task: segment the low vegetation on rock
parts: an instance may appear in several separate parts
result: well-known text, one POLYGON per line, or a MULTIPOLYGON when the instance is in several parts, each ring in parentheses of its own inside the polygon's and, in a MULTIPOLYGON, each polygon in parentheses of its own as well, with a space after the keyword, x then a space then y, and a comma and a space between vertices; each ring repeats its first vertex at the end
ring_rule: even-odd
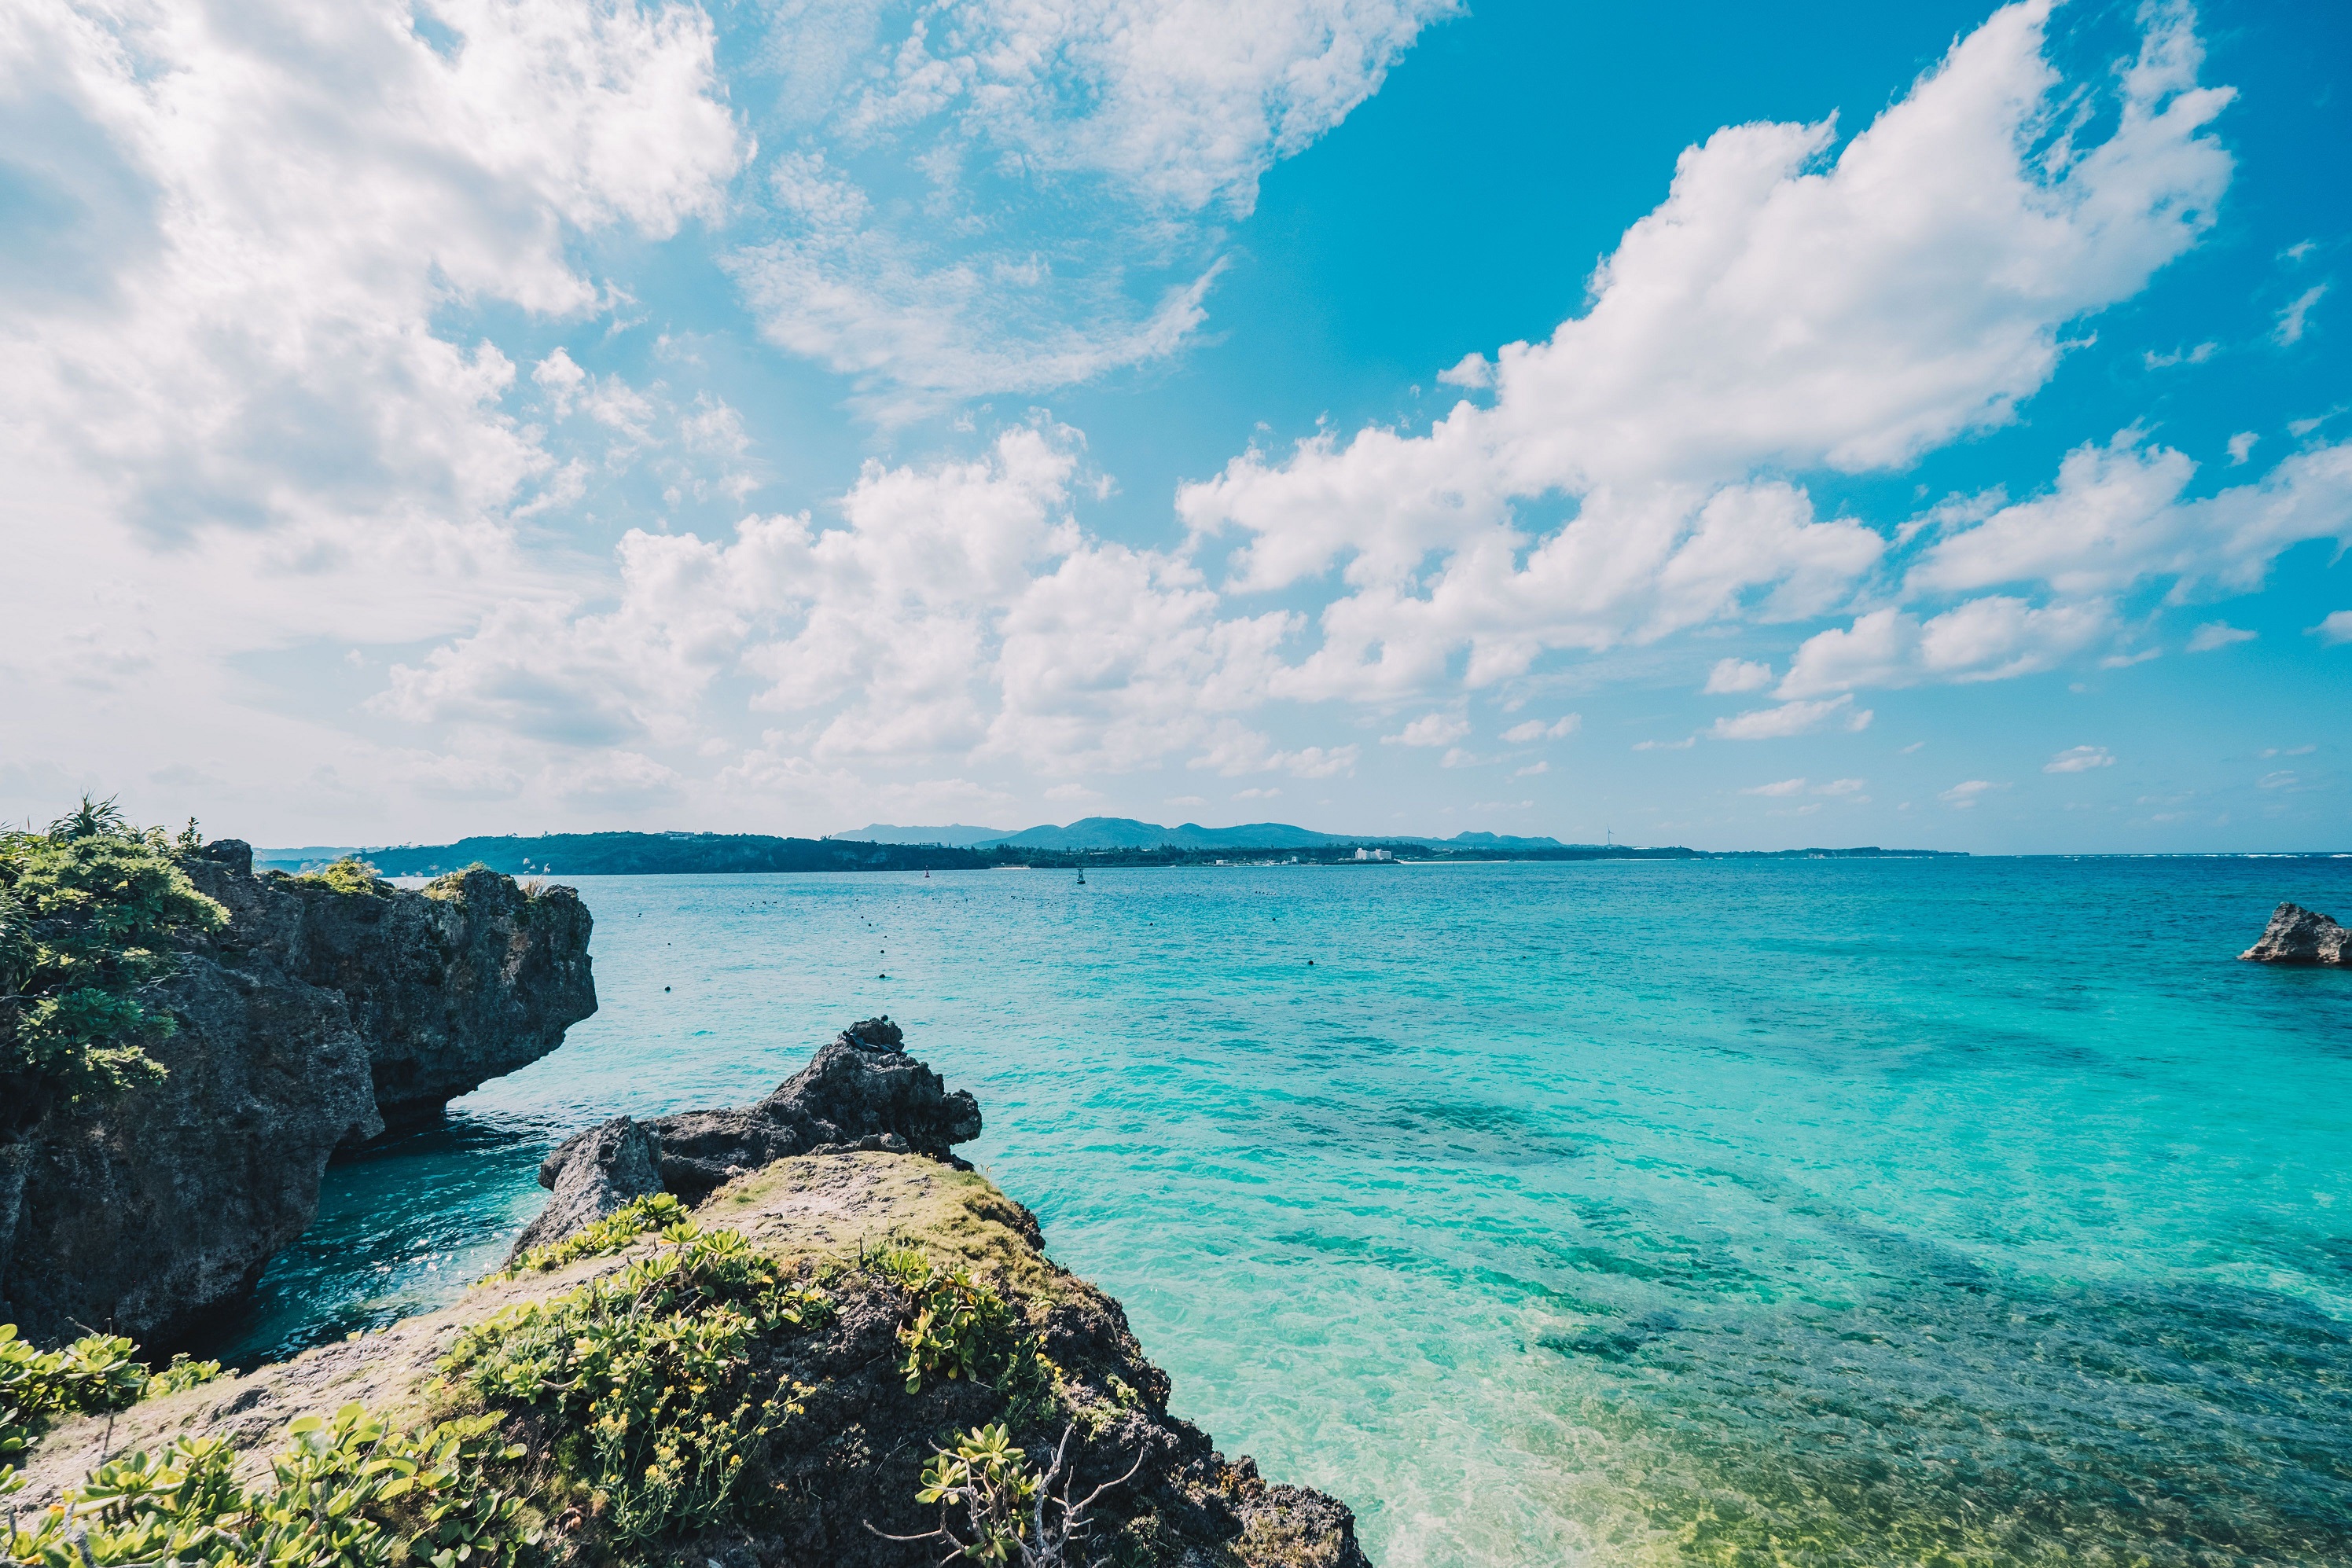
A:
POLYGON ((152 1003, 149 988, 173 967, 173 947, 183 936, 211 932, 227 924, 227 911, 193 884, 179 862, 202 846, 194 821, 178 837, 131 826, 111 801, 88 798, 43 833, 0 831, 0 1143, 19 1135, 57 1103, 106 1097, 162 1078, 163 1070, 142 1047, 174 1028, 171 1014, 152 1003))
POLYGON ((8 1529, 8 1559, 25 1568, 148 1568, 160 1564, 236 1568, 393 1568, 396 1564, 448 1568, 508 1568, 536 1555, 539 1532, 519 1493, 492 1480, 493 1468, 510 1469, 525 1450, 500 1438, 495 1416, 449 1420, 402 1432, 352 1403, 328 1417, 306 1416, 292 1422, 267 1481, 248 1489, 236 1479, 234 1447, 223 1438, 183 1436, 159 1449, 107 1459, 52 1508, 8 1529))

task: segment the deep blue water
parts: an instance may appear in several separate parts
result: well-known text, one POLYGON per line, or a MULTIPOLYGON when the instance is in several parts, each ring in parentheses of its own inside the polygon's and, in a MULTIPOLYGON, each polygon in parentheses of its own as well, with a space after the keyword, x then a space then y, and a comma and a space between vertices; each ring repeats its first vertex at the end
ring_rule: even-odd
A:
POLYGON ((487 1270, 541 1197, 531 1172, 554 1138, 604 1116, 740 1101, 765 1092, 845 1021, 887 1010, 919 1053, 982 1099, 989 1130, 970 1154, 1042 1218, 1053 1254, 1124 1300, 1145 1346, 1176 1378, 1176 1407, 1272 1473, 1339 1493, 1380 1563, 2352 1563, 2352 976, 2235 963, 2281 897, 2352 915, 2352 860, 2035 859, 1150 870, 890 875, 578 879, 593 914, 601 1009, 557 1054, 452 1106, 448 1124, 333 1167, 319 1225, 271 1268, 238 1350, 282 1350, 438 1302, 487 1270))

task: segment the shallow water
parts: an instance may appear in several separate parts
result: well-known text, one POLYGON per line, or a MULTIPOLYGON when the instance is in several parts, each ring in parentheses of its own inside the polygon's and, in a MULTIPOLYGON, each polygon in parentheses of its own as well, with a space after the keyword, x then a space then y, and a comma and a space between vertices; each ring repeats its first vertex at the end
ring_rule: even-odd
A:
POLYGON ((601 1010, 555 1055, 454 1104, 448 1124, 333 1167, 319 1226, 268 1272, 237 1353, 278 1352, 436 1303, 487 1270, 541 1198, 531 1173, 550 1142, 593 1120, 755 1097, 849 1019, 887 1010, 919 1054, 981 1097, 989 1129, 969 1154, 1042 1218, 1052 1253, 1125 1301, 1144 1346, 1176 1378, 1175 1407, 1275 1474, 1347 1498, 1381 1564, 2352 1563, 2352 976, 2235 964, 2278 898, 2352 909, 2352 860, 2043 860, 1155 869, 1066 873, 579 879, 593 911, 601 1010))

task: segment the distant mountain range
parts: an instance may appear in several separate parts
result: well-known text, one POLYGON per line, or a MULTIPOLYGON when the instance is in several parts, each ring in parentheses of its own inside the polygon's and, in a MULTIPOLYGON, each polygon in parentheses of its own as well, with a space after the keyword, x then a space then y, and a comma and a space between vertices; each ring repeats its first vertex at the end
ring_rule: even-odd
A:
POLYGON ((965 825, 908 826, 878 823, 831 836, 834 840, 906 845, 930 844, 986 849, 999 846, 1068 851, 1101 849, 1303 849, 1368 844, 1443 845, 1453 848, 1541 849, 1570 847, 1550 837, 1520 837, 1466 831, 1446 839, 1410 834, 1340 834, 1321 832, 1286 823, 1263 822, 1209 829, 1190 821, 1173 828, 1132 819, 1091 816, 1066 825, 1043 824, 1016 831, 965 825))

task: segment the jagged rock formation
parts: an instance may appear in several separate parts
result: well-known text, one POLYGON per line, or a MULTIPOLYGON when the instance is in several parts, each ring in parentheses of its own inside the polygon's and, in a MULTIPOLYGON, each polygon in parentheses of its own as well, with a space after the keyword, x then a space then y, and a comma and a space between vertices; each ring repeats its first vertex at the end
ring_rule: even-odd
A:
POLYGON ((542 1161, 538 1175, 539 1183, 551 1191, 550 1201, 516 1239, 508 1260, 552 1243, 613 1213, 636 1198, 664 1191, 659 1170, 659 1149, 648 1128, 624 1115, 568 1139, 542 1161))
MULTIPOLYGON (((751 1568, 931 1568, 942 1556, 937 1542, 888 1542, 873 1532, 915 1535, 939 1523, 941 1511, 917 1503, 922 1467, 940 1434, 1011 1419, 1017 1442, 1048 1447, 1067 1424, 1081 1490, 1114 1479, 1139 1460, 1132 1479, 1105 1494, 1080 1560, 1205 1568, 1368 1568, 1348 1506, 1325 1492, 1265 1481, 1247 1457, 1227 1460, 1204 1431, 1169 1413, 1170 1378, 1146 1357, 1118 1302, 1046 1258, 1035 1218, 975 1172, 909 1155, 864 1152, 789 1157, 718 1188, 694 1212, 698 1225, 740 1232, 756 1250, 785 1261, 827 1293, 835 1311, 821 1329, 775 1343, 768 1373, 793 1388, 798 1405, 764 1461, 761 1497, 740 1519, 654 1553, 617 1559, 604 1551, 574 1493, 547 1504, 551 1562, 650 1561, 751 1568), (947 1267, 971 1270, 1005 1293, 1023 1332, 1034 1333, 1055 1375, 1050 1406, 1025 1417, 1008 1412, 1006 1391, 974 1378, 929 1380, 912 1395, 904 1386, 900 1330, 915 1309, 906 1292, 857 1263, 861 1243, 893 1237, 947 1267)), ((10 1501, 28 1513, 47 1506, 87 1469, 110 1432, 114 1452, 155 1447, 166 1435, 191 1430, 229 1439, 248 1472, 260 1470, 293 1417, 331 1413, 349 1400, 404 1420, 448 1396, 435 1369, 462 1331, 518 1302, 547 1301, 657 1249, 650 1236, 616 1256, 583 1259, 555 1271, 484 1281, 451 1308, 120 1413, 66 1419, 37 1443, 24 1462, 28 1486, 10 1501)), ((510 1429, 543 1453, 546 1433, 520 1426, 510 1429)))
POLYGON ((2352 967, 2352 933, 2327 915, 2285 902, 2278 904, 2260 941, 2239 956, 2242 960, 2279 964, 2352 967))
POLYGON ((475 871, 442 879, 425 893, 350 894, 276 875, 255 877, 247 844, 221 840, 185 866, 193 882, 229 910, 232 922, 212 940, 191 946, 159 992, 180 1027, 148 1047, 167 1077, 110 1103, 56 1109, 0 1155, 0 1321, 14 1321, 37 1341, 100 1327, 166 1346, 249 1289, 270 1256, 299 1234, 316 1214, 321 1176, 331 1151, 435 1113, 450 1098, 544 1055, 596 1007, 587 953, 591 916, 569 888, 529 895, 506 876, 475 871))
POLYGON ((961 1166, 950 1146, 978 1137, 982 1124, 977 1102, 969 1092, 950 1092, 937 1072, 902 1051, 903 1031, 886 1016, 855 1023, 818 1051, 808 1065, 764 1099, 748 1107, 683 1112, 640 1124, 623 1116, 569 1138, 543 1160, 537 1177, 554 1196, 518 1239, 510 1257, 555 1241, 640 1197, 666 1190, 694 1202, 727 1181, 783 1157, 860 1151, 917 1154, 961 1166))

